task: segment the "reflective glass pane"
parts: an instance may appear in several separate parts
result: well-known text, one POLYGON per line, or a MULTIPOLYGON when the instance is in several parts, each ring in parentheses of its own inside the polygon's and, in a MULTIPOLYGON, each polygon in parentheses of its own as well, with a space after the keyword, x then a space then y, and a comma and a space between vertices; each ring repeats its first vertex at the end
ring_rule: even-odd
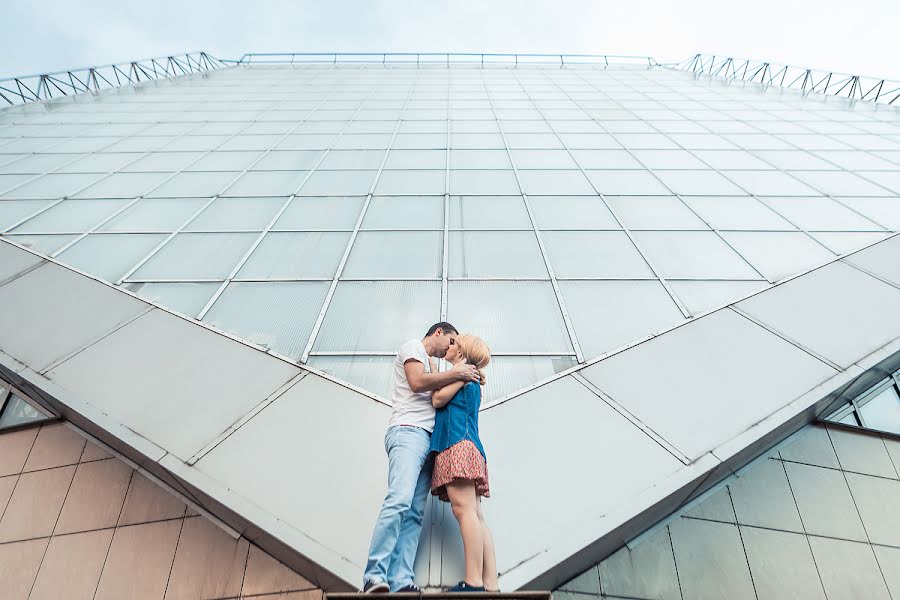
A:
POLYGON ((390 151, 384 169, 446 169, 447 154, 446 150, 410 150, 396 149, 396 147, 390 151))
POLYGON ((0 413, 0 428, 12 427, 46 420, 48 417, 29 403, 15 393, 11 393, 10 397, 2 408, 2 413, 0 413))
POLYGON ((326 232, 288 233, 270 232, 263 239, 237 274, 237 278, 257 279, 284 278, 332 278, 343 255, 350 237, 350 233, 326 232))
POLYGON ((791 174, 821 193, 833 196, 891 196, 895 194, 878 185, 849 172, 841 171, 792 171, 791 174))
POLYGON ((360 355, 358 356, 311 356, 307 364, 346 382, 378 395, 389 400, 393 370, 391 366, 394 360, 394 356, 360 355))
POLYGON ((450 170, 450 193, 457 195, 515 195, 520 193, 518 184, 513 170, 450 170))
POLYGON ((365 231, 358 234, 341 277, 348 278, 433 278, 441 276, 442 255, 443 245, 441 232, 404 231, 388 232, 373 232, 365 231))
POLYGON ((783 172, 779 171, 728 171, 722 173, 747 192, 759 196, 808 196, 816 194, 815 190, 783 172))
POLYGON ((723 232, 722 236, 731 245, 752 265, 769 280, 773 282, 822 264, 836 257, 835 255, 804 233, 795 232, 723 232))
POLYGON ((51 255, 64 245, 73 240, 77 236, 73 234, 55 234, 13 235, 7 234, 4 237, 16 243, 46 255, 51 255))
POLYGON ((321 308, 330 284, 325 282, 231 282, 204 317, 204 321, 249 341, 296 360, 301 356, 321 308))
POLYGON ((302 196, 332 196, 355 195, 368 195, 377 171, 357 170, 355 171, 317 171, 311 174, 309 179, 300 191, 302 196))
MULTIPOLYGON (((110 171, 119 170, 126 172, 163 172, 172 173, 180 171, 191 165, 205 155, 201 152, 155 152, 147 155, 135 161, 136 155, 132 155, 132 162, 127 167, 120 169, 109 169, 110 171)), ((110 154, 106 155, 102 154, 95 155, 101 157, 108 156, 113 157, 122 155, 110 154)))
POLYGON ((130 283, 125 286, 133 292, 146 299, 154 301, 164 306, 187 316, 196 317, 201 310, 220 286, 220 283, 200 282, 189 282, 187 283, 130 283))
POLYGON ((392 171, 386 170, 381 173, 374 192, 381 195, 398 195, 403 194, 426 195, 437 195, 445 193, 446 183, 446 170, 402 170, 392 171))
POLYGON ((77 198, 132 198, 146 195, 172 175, 168 173, 114 173, 74 195, 77 198))
POLYGON ((573 170, 578 168, 575 162, 566 150, 551 150, 515 150, 511 151, 513 161, 517 169, 564 169, 573 170))
POLYGON ((456 231, 450 233, 450 277, 547 277, 548 275, 534 232, 502 231, 456 231))
POLYGON ((127 204, 131 200, 65 200, 20 225, 13 230, 14 233, 30 233, 63 232, 83 233, 94 227, 127 204))
POLYGON ((258 236, 256 233, 183 233, 177 235, 130 277, 134 279, 223 279, 228 276, 258 236))
POLYGON ((477 334, 487 342, 493 352, 557 352, 568 355, 573 352, 558 303, 550 282, 534 281, 450 281, 448 295, 448 320, 463 331, 477 334), (533 315, 541 315, 540 319, 534 319, 533 315))
POLYGON ((654 274, 625 233, 616 231, 545 231, 542 235, 554 271, 557 277, 564 278, 593 277, 606 278, 655 278, 654 274))
MULTIPOLYGON (((255 171, 283 170, 288 171, 307 171, 312 169, 316 165, 323 153, 322 151, 301 151, 274 151, 270 152, 252 166, 248 165, 243 168, 251 168, 255 171)), ((212 153, 215 154, 235 154, 233 153, 212 153)), ((201 161, 197 166, 200 166, 205 161, 201 161)))
POLYGON ((592 196, 533 196, 528 199, 539 229, 622 229, 599 196, 592 196))
POLYGON ((629 153, 623 150, 572 150, 572 153, 579 166, 584 169, 643 169, 642 165, 629 153))
POLYGON ((589 195, 594 193, 594 189, 581 171, 575 170, 521 170, 518 174, 524 193, 528 195, 589 195))
POLYGON ((533 229, 522 196, 450 196, 450 228, 478 229, 533 229))
POLYGON ((599 193, 613 195, 671 195, 672 192, 661 183, 649 171, 627 170, 590 170, 585 173, 599 193))
POLYGON ((10 200, 0 202, 0 232, 10 227, 52 203, 52 201, 46 200, 20 200, 14 201, 10 200))
POLYGON ((452 150, 450 154, 450 167, 453 169, 508 169, 512 167, 506 150, 501 150, 452 150))
POLYGON ((703 169, 708 167, 693 154, 685 150, 676 150, 634 150, 634 156, 646 167, 652 169, 703 169))
POLYGON ((274 229, 279 230, 311 230, 334 229, 352 230, 359 218, 364 203, 365 197, 295 197, 275 224, 274 229))
POLYGON ((900 434, 900 398, 894 386, 890 386, 868 400, 859 407, 866 427, 893 433, 900 434))
POLYGON ((650 260, 665 278, 706 279, 742 279, 749 280, 761 278, 759 274, 713 232, 638 231, 634 233, 635 238, 650 260))
POLYGON ((882 228, 874 222, 845 207, 836 201, 826 197, 800 197, 796 198, 766 198, 761 200, 802 229, 826 231, 881 230, 882 228))
MULTIPOLYGON (((43 157, 67 157, 69 164, 59 168, 56 172, 65 173, 106 173, 121 170, 141 157, 141 153, 99 153, 88 155, 82 159, 70 162, 75 155, 31 155, 36 159, 43 157)), ((28 163, 23 164, 20 168, 21 160, 4 168, 1 172, 28 172, 22 170, 28 163)))
POLYGON ((493 356, 485 371, 486 384, 482 389, 483 398, 482 406, 488 405, 495 400, 517 391, 529 385, 551 377, 576 365, 575 356, 493 356))
MULTIPOLYGON (((89 186, 93 188, 92 183, 99 180, 104 176, 96 174, 48 174, 20 186, 3 194, 3 199, 54 199, 72 196, 84 188, 89 186)), ((2 179, 19 178, 24 181, 32 178, 32 176, 8 175, 2 179)), ((140 194, 127 194, 109 196, 99 195, 92 197, 132 197, 140 194)), ((11 187, 0 179, 0 189, 11 187)), ((161 176, 157 175, 154 180, 159 181, 161 176)), ((14 185, 19 181, 9 182, 14 185)), ((91 197, 90 195, 86 196, 79 195, 79 197, 91 197)))
POLYGON ((748 194, 716 171, 684 170, 682 171, 655 171, 655 175, 673 192, 680 195, 746 195, 748 194))
POLYGON ((114 282, 165 239, 165 234, 90 234, 67 249, 58 256, 60 261, 110 282, 114 282))
POLYGON ((444 196, 376 196, 371 199, 362 224, 363 229, 442 229, 444 217, 444 196))
POLYGON ((724 230, 797 230, 794 226, 765 204, 752 197, 728 196, 683 196, 682 200, 689 206, 712 228, 724 230))
POLYGON ((836 254, 841 255, 847 254, 877 242, 885 238, 889 234, 885 232, 814 232, 809 234, 815 239, 826 246, 830 250, 836 254))
POLYGON ((233 184, 224 191, 222 195, 231 196, 286 196, 296 193, 309 174, 303 171, 274 171, 270 172, 252 171, 244 174, 233 184))
POLYGON ((767 282, 761 281, 687 281, 671 280, 669 284, 678 298, 693 316, 711 309, 721 307, 762 289, 768 286, 767 282))
POLYGON ((325 351, 386 351, 395 352, 403 342, 413 338, 420 339, 430 325, 440 320, 441 282, 379 281, 343 281, 338 284, 315 343, 314 350, 325 351))
POLYGON ((684 320, 684 317, 672 299, 658 281, 561 281, 559 285, 579 343, 585 356, 595 356, 632 342, 647 335, 658 332, 684 320))
POLYGON ((234 198, 229 197, 216 199, 185 227, 187 231, 220 231, 263 230, 272 220, 287 198, 276 197, 234 198))
POLYGON ((708 229, 707 225, 692 212, 681 200, 674 196, 610 196, 605 199, 627 229, 708 229))
POLYGON ((263 152, 257 151, 234 151, 232 152, 213 152, 206 155, 189 165, 185 167, 188 171, 223 171, 238 172, 250 168, 259 158, 263 156, 263 152))
POLYGON ((385 150, 332 150, 325 157, 319 167, 322 170, 377 170, 381 165, 386 152, 385 150))
POLYGON ((142 199, 100 227, 98 231, 117 232, 139 232, 174 231, 183 225, 207 200, 199 199, 180 198, 176 199, 165 198, 163 199, 142 199))

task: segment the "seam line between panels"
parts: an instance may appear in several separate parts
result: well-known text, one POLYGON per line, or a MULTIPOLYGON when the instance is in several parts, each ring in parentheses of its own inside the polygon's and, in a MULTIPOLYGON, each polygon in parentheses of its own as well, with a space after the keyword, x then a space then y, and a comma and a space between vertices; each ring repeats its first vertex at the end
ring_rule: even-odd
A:
MULTIPOLYGON (((447 71, 447 112, 445 145, 446 143, 445 166, 445 181, 443 215, 444 215, 443 232, 442 261, 441 290, 441 314, 440 319, 443 323, 447 320, 449 283, 448 282, 449 260, 449 219, 450 209, 449 204, 451 165, 451 106, 452 70, 447 71)), ((442 362, 439 367, 443 366, 442 362)))
MULTIPOLYGON (((684 317, 690 318, 691 314, 672 289, 634 237, 630 229, 625 224, 606 199, 605 195, 601 193, 587 175, 584 169, 576 159, 571 150, 559 134, 555 127, 545 117, 543 111, 534 106, 541 114, 543 119, 579 170, 581 174, 588 182, 591 187, 634 246, 644 261, 651 270, 684 317)), ((561 90, 567 97, 571 98, 565 91, 561 90)), ((602 127, 594 118, 590 119, 602 127)), ((572 101, 580 108, 577 102, 572 101)), ((557 88, 560 87, 554 82, 557 88)))
MULTIPOLYGON (((390 140, 376 174, 372 182, 357 221, 338 266, 322 306, 300 360, 303 364, 307 362, 324 320, 326 314, 332 300, 337 286, 354 245, 357 236, 360 230, 372 198, 403 120, 403 115, 413 95, 413 89, 410 89, 401 111, 390 140)), ((357 111, 362 107, 362 101, 357 111)))
POLYGON ((774 335, 830 367, 840 374, 846 370, 827 358, 808 347, 791 338, 736 306, 730 304, 727 308, 735 313, 768 332, 774 335))
MULTIPOLYGON (((575 330, 567 309, 549 257, 528 198, 524 191, 516 165, 514 161, 504 129, 498 116, 490 90, 486 94, 505 149, 506 155, 509 161, 527 213, 551 284, 552 289, 562 316, 566 330, 576 356, 577 363, 582 364, 585 360, 575 330)), ((526 91, 525 95, 529 98, 529 102, 533 102, 526 91)), ((518 81, 520 88, 522 83, 518 81)))

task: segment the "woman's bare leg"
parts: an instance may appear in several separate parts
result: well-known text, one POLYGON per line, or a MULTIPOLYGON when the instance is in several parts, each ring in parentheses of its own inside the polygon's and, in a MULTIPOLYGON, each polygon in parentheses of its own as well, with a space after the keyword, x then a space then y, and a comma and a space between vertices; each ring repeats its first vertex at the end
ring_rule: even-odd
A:
POLYGON ((496 557, 494 544, 491 532, 487 525, 482 512, 481 503, 481 498, 477 499, 477 513, 482 530, 483 546, 483 567, 482 572, 483 584, 487 590, 495 591, 499 590, 498 576, 496 562, 496 557))
POLYGON ((475 486, 472 480, 457 479, 447 485, 446 488, 453 513, 459 523, 463 541, 465 558, 465 581, 472 586, 479 587, 483 585, 483 579, 482 575, 484 555, 483 529, 478 514, 478 506, 475 486))

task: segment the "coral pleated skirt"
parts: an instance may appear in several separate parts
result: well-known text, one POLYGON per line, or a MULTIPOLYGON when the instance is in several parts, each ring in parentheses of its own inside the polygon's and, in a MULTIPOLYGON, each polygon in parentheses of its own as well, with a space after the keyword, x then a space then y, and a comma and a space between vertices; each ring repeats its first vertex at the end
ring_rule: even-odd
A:
POLYGON ((445 502, 449 502, 446 489, 446 485, 458 479, 472 480, 475 485, 477 496, 490 497, 487 465, 485 459, 474 443, 468 440, 463 440, 451 446, 438 454, 435 458, 431 487, 431 493, 445 502))

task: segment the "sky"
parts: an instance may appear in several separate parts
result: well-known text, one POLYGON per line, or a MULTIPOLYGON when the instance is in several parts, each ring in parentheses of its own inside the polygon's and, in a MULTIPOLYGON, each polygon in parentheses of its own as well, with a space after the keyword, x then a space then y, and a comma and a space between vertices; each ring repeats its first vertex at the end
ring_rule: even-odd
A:
POLYGON ((677 62, 701 52, 900 80, 900 53, 896 46, 896 27, 900 20, 900 1, 860 0, 845 2, 782 0, 727 1, 609 0, 497 0, 409 1, 383 0, 151 0, 0 0, 0 78, 201 50, 222 58, 238 58, 246 52, 514 52, 523 53, 575 53, 649 55, 661 62, 677 62))

